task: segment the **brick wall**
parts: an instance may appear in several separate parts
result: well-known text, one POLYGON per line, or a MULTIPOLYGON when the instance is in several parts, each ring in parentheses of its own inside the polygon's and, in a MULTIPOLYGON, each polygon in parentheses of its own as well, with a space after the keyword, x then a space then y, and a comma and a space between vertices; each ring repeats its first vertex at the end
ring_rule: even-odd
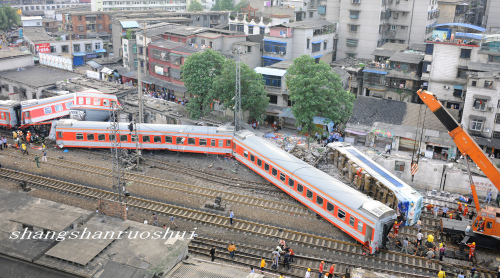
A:
MULTIPOLYGON (((72 33, 75 35, 79 35, 81 39, 87 38, 86 35, 89 32, 104 32, 111 35, 112 31, 110 28, 111 20, 110 22, 109 14, 102 14, 96 13, 91 15, 96 15, 95 20, 87 20, 85 14, 71 14, 71 24, 73 25, 73 29, 72 33), (87 25, 95 23, 95 30, 87 30, 87 25), (99 29, 99 23, 102 27, 102 29, 99 29)), ((67 23, 65 17, 63 15, 63 29, 66 29, 67 23)))
POLYGON ((98 203, 99 209, 99 213, 101 213, 109 216, 121 218, 125 220, 127 219, 126 204, 117 201, 105 200, 100 199, 98 203))

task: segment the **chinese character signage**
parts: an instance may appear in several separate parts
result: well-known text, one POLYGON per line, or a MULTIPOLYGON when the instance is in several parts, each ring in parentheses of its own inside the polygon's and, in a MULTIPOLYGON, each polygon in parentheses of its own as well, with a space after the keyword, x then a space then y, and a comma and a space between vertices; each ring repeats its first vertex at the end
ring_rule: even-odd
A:
MULTIPOLYGON (((485 177, 473 176, 472 178, 479 196, 486 196, 489 189, 491 189, 492 193, 492 198, 494 198, 498 192, 498 191, 491 181, 487 178, 485 177)), ((469 179, 468 175, 464 175, 464 182, 469 185, 469 179)))
POLYGON ((50 43, 44 43, 42 44, 35 44, 35 49, 36 53, 51 53, 50 47, 50 43))

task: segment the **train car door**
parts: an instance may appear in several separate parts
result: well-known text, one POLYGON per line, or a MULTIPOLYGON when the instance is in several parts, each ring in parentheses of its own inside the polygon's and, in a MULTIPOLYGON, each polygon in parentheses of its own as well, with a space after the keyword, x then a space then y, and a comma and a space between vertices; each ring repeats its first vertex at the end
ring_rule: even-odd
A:
POLYGON ((366 226, 365 234, 364 241, 364 242, 371 241, 372 239, 373 232, 373 228, 371 226, 367 225, 366 226))

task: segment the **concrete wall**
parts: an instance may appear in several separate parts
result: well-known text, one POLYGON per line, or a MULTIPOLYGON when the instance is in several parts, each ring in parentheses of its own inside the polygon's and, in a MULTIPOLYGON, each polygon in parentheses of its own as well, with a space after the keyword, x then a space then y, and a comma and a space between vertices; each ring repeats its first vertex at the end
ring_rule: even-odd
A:
POLYGON ((27 56, 23 56, 10 59, 7 59, 0 61, 0 71, 10 70, 13 69, 25 67, 34 65, 34 63, 33 56, 29 55, 25 55, 27 56))
POLYGON ((454 22, 455 18, 456 3, 442 3, 442 2, 438 4, 440 11, 440 16, 438 19, 438 24, 449 23, 450 23, 454 22))
POLYGON ((486 27, 487 31, 485 32, 496 32, 500 31, 500 16, 497 15, 500 11, 500 1, 496 0, 488 0, 487 3, 486 13, 485 17, 487 17, 486 27))
MULTIPOLYGON (((33 98, 40 99, 42 96, 42 91, 46 88, 44 87, 32 88, 32 87, 22 84, 3 79, 2 79, 0 74, 0 84, 5 85, 5 88, 1 89, 1 95, 5 98, 12 100, 22 101, 26 100, 35 99, 33 98)), ((46 86, 49 87, 51 86, 46 86)))

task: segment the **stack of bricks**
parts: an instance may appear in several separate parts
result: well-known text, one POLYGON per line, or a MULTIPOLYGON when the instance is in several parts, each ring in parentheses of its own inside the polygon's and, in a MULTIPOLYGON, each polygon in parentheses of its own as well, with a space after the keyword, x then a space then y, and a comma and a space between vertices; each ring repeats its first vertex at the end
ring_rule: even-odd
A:
POLYGON ((99 213, 114 217, 121 218, 124 220, 128 219, 127 218, 126 204, 121 202, 109 200, 106 200, 100 199, 98 204, 99 206, 99 213))

